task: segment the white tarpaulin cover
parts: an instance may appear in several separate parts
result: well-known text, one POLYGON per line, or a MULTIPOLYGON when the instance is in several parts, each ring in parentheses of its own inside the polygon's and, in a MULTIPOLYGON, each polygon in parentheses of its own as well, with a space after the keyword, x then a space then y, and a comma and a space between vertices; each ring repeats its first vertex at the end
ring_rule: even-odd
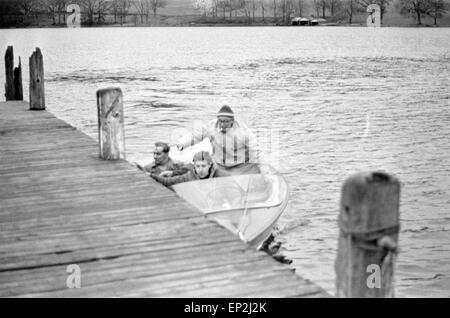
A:
POLYGON ((215 178, 182 183, 172 186, 176 193, 205 213, 215 212, 219 211, 241 209, 248 209, 258 207, 270 207, 278 205, 285 199, 286 193, 279 188, 284 185, 281 175, 271 174, 252 174, 250 175, 234 175, 229 177, 215 178))

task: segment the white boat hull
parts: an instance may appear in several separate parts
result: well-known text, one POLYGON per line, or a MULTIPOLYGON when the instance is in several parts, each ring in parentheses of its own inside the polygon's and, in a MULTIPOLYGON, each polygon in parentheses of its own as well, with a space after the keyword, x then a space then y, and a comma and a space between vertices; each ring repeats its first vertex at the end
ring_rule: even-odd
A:
POLYGON ((236 235, 242 240, 253 247, 260 248, 262 244, 270 235, 280 216, 286 207, 288 200, 288 185, 280 174, 250 174, 194 181, 174 185, 173 188, 178 195, 195 206, 208 217, 213 219, 236 235))

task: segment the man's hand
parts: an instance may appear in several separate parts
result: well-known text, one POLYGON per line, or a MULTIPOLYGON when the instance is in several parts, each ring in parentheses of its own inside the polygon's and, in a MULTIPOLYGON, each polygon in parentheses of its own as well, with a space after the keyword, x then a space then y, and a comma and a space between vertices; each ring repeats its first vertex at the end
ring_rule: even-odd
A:
POLYGON ((166 170, 168 171, 164 171, 159 174, 159 176, 164 177, 172 177, 173 175, 173 171, 166 170))

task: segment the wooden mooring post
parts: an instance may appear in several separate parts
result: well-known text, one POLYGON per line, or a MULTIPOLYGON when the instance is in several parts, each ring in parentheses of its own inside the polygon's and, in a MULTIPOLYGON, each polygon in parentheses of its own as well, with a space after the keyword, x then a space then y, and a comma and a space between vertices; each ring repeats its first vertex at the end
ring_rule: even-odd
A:
POLYGON ((98 127, 99 135, 100 157, 106 160, 112 160, 125 159, 125 148, 124 125, 123 100, 122 92, 120 88, 109 88, 105 89, 97 90, 98 127))
POLYGON ((29 59, 30 77, 30 90, 29 94, 30 102, 30 110, 45 110, 45 99, 44 78, 44 74, 43 57, 40 49, 36 48, 32 55, 29 59))
POLYGON ((349 178, 343 184, 340 201, 338 252, 335 264, 336 278, 336 292, 338 297, 379 298, 394 297, 394 285, 393 281, 395 262, 395 257, 398 251, 399 213, 400 183, 396 178, 384 172, 357 173, 349 178))
POLYGON ((18 67, 14 68, 14 57, 13 46, 8 46, 5 55, 5 72, 6 78, 5 76, 6 81, 5 86, 5 95, 6 101, 17 100, 23 100, 22 75, 21 60, 19 56, 19 63, 18 67))

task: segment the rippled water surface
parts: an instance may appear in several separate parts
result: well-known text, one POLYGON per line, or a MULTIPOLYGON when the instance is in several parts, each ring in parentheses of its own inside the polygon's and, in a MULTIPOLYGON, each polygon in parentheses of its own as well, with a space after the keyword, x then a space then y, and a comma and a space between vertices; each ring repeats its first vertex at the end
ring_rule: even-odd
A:
MULTIPOLYGON (((152 143, 159 140, 171 141, 193 127, 193 122, 210 120, 223 102, 230 103, 239 117, 257 132, 266 159, 274 165, 286 176, 291 188, 291 200, 279 223, 284 254, 291 258, 298 273, 334 293, 334 265, 338 235, 337 218, 341 184, 350 175, 361 170, 383 169, 397 176, 402 181, 400 253, 398 258, 396 276, 397 296, 405 297, 422 296, 450 297, 450 29, 366 28, 239 27, 235 28, 125 28, 22 30, 0 30, 0 49, 14 44, 16 56, 21 55, 23 60, 25 92, 28 84, 28 58, 36 45, 42 49, 45 61, 47 106, 50 111, 97 139, 97 126, 95 93, 97 89, 112 86, 122 87, 125 102, 127 154, 130 161, 143 161, 151 157, 152 143)), ((0 81, 5 82, 2 71, 0 81)))

